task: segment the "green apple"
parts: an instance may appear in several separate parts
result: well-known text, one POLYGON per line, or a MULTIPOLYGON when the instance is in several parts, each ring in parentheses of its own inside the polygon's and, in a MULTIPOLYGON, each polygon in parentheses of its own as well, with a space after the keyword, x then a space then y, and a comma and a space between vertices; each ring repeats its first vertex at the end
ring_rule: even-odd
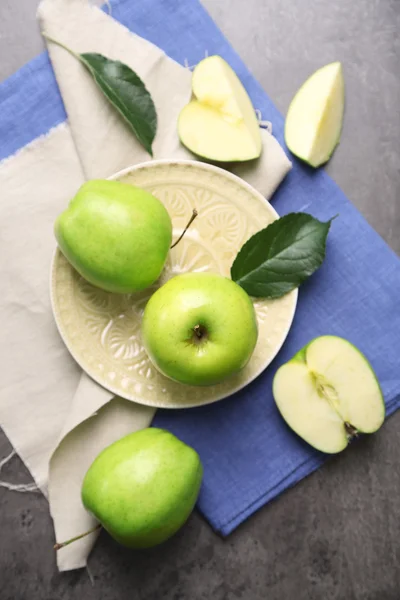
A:
POLYGON ((202 60, 194 69, 192 81, 192 87, 194 98, 181 111, 178 121, 178 132, 181 142, 194 153, 205 158, 221 162, 243 161, 258 158, 262 150, 262 143, 258 120, 248 94, 233 70, 220 56, 215 55, 202 60))
POLYGON ((200 459, 196 451, 165 430, 153 428, 147 428, 126 436, 104 449, 94 461, 87 472, 82 485, 82 500, 85 507, 101 524, 115 540, 127 547, 136 548, 150 547, 161 543, 174 534, 185 522, 192 511, 199 493, 203 471, 200 459))
POLYGON ((145 308, 142 325, 142 341, 151 360, 159 371, 173 380, 190 385, 211 385, 220 382, 245 366, 253 353, 258 335, 256 317, 253 305, 247 293, 233 281, 220 275, 211 273, 186 273, 173 278, 156 291, 150 299, 145 308))
POLYGON ((273 393, 277 407, 288 425, 301 437, 315 448, 327 453, 336 453, 345 449, 352 437, 358 433, 373 433, 379 429, 385 419, 385 406, 380 386, 372 367, 366 358, 358 349, 345 339, 330 335, 319 337, 313 340, 299 352, 287 363, 280 367, 275 375, 273 383, 273 393))
POLYGON ((292 100, 287 115, 285 125, 285 141, 292 153, 312 166, 317 167, 328 161, 340 140, 344 111, 344 81, 341 62, 333 62, 316 71, 303 85, 292 100))
POLYGON ((91 180, 82 185, 68 207, 57 219, 55 225, 55 235, 62 252, 75 269, 92 284, 107 291, 121 293, 129 293, 143 290, 157 280, 163 269, 172 239, 172 226, 170 217, 164 205, 150 193, 134 186, 116 181, 102 180, 91 180))

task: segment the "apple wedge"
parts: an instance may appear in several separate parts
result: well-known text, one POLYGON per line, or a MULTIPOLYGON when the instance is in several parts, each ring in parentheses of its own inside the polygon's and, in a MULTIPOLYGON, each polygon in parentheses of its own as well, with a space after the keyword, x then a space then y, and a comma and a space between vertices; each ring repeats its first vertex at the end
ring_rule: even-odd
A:
POLYGON ((285 141, 290 151, 299 158, 314 167, 318 167, 328 161, 340 139, 344 110, 344 81, 341 63, 336 62, 327 65, 314 73, 301 87, 290 104, 285 123, 285 141))
POLYGON ((328 453, 336 453, 345 449, 352 437, 359 433, 372 433, 379 429, 385 419, 385 406, 379 383, 369 362, 359 350, 345 339, 334 336, 322 336, 313 340, 289 361, 278 369, 273 382, 273 393, 277 407, 287 424, 303 439, 318 450, 328 453))
POLYGON ((221 57, 215 55, 202 60, 194 70, 192 80, 192 87, 194 98, 181 111, 178 121, 178 132, 181 142, 194 153, 202 157, 220 162, 246 161, 260 156, 262 148, 262 142, 257 118, 249 96, 233 70, 221 57))

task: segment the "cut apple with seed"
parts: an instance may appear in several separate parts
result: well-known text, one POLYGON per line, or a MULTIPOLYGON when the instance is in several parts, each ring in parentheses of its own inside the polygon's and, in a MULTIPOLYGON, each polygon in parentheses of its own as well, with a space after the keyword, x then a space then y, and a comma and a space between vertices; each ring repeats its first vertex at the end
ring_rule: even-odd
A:
POLYGON ((273 382, 273 393, 276 404, 283 418, 292 429, 307 442, 318 450, 328 453, 336 453, 345 449, 352 437, 360 433, 373 433, 379 429, 385 419, 385 406, 380 386, 372 367, 366 358, 358 349, 345 339, 334 336, 323 336, 313 340, 289 361, 278 369, 273 382))
POLYGON ((259 157, 262 149, 262 142, 257 118, 250 99, 245 89, 233 70, 221 57, 215 55, 202 60, 194 69, 192 80, 192 87, 194 99, 182 109, 178 121, 178 132, 181 142, 195 154, 208 159, 223 162, 245 161, 259 157))
POLYGON ((287 115, 285 125, 285 141, 290 151, 295 155, 312 166, 317 167, 328 161, 339 141, 342 128, 344 109, 344 81, 341 63, 336 61, 316 71, 303 85, 292 100, 287 115))

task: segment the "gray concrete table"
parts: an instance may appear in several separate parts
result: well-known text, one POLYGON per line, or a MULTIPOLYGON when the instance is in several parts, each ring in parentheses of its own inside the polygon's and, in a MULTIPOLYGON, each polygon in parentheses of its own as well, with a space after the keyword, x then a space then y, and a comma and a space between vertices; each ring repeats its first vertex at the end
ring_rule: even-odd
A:
MULTIPOLYGON (((53 532, 46 500, 38 494, 21 494, 0 489, 0 600, 116 600, 236 600, 400 600, 400 414, 391 417, 378 435, 360 441, 344 454, 330 460, 322 469, 258 512, 225 541, 216 536, 198 514, 194 513, 186 527, 164 546, 141 553, 124 550, 103 534, 92 555, 89 566, 94 578, 93 586, 85 570, 59 575, 52 550, 53 532)), ((327 170, 393 249, 400 254, 400 176, 400 0, 248 0, 203 0, 207 9, 283 113, 297 87, 315 68, 338 58, 344 63, 347 91, 347 106, 342 142, 327 170)), ((0 81, 43 49, 34 15, 38 0, 0 0, 0 81)), ((19 482, 30 477, 17 457, 2 471, 2 478, 19 482)), ((0 458, 10 449, 5 437, 0 431, 0 458)))

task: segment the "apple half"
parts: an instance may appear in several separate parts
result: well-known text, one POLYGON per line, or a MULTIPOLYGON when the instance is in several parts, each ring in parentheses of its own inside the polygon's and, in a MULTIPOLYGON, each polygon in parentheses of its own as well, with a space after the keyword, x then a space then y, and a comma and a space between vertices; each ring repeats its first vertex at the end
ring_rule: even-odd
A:
POLYGON ((277 407, 285 421, 298 435, 315 448, 326 453, 336 453, 345 449, 352 437, 360 433, 373 433, 379 429, 385 419, 385 405, 380 386, 372 367, 366 358, 358 349, 345 339, 334 336, 322 336, 313 340, 301 350, 288 362, 278 369, 273 382, 273 393, 277 407))
POLYGON ((314 167, 318 167, 328 161, 339 141, 342 128, 344 109, 344 81, 342 67, 340 62, 333 62, 316 71, 302 86, 294 97, 289 107, 285 123, 285 141, 290 151, 299 158, 314 167))
POLYGON ((215 55, 202 60, 194 69, 192 80, 192 89, 194 97, 182 110, 178 119, 178 132, 181 142, 194 153, 202 157, 220 162, 246 161, 260 156, 262 148, 262 141, 257 118, 250 99, 244 87, 233 70, 220 56, 215 55))

